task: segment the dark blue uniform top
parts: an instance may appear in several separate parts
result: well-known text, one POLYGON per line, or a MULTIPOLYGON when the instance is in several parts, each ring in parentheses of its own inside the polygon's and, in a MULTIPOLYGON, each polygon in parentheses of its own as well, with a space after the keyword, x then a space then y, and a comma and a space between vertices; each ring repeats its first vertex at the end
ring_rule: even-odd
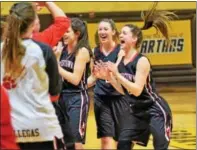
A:
MULTIPOLYGON (((110 96, 111 95, 121 95, 120 93, 116 91, 110 83, 106 83, 106 81, 101 79, 98 79, 96 82, 96 87, 95 85, 94 92, 95 94, 104 95, 110 96)), ((95 61, 103 60, 101 61, 105 62, 110 61, 115 63, 117 59, 119 51, 120 51, 120 45, 117 45, 111 53, 106 56, 103 53, 100 48, 101 47, 96 47, 94 50, 95 61)))
MULTIPOLYGON (((147 78, 146 83, 141 94, 137 97, 133 95, 128 93, 128 91, 124 88, 126 95, 130 101, 132 103, 137 107, 143 108, 148 107, 153 104, 153 102, 159 98, 160 98, 157 93, 155 88, 155 84, 152 78, 152 70, 151 70, 147 78)), ((124 65, 123 60, 123 58, 118 67, 119 72, 127 79, 130 81, 134 82, 135 81, 135 77, 138 60, 142 57, 146 57, 141 54, 137 54, 134 59, 130 62, 128 64, 124 65)))
MULTIPOLYGON (((87 89, 87 85, 88 71, 90 63, 88 63, 87 62, 86 67, 82 76, 81 80, 77 86, 76 86, 64 79, 63 80, 62 92, 65 93, 63 92, 69 93, 67 92, 72 93, 70 92, 75 93, 75 92, 77 93, 87 89)), ((65 70, 69 72, 73 72, 74 70, 75 60, 76 56, 72 53, 68 54, 68 52, 66 48, 67 47, 65 47, 62 52, 62 54, 60 58, 60 66, 65 69, 65 70)))

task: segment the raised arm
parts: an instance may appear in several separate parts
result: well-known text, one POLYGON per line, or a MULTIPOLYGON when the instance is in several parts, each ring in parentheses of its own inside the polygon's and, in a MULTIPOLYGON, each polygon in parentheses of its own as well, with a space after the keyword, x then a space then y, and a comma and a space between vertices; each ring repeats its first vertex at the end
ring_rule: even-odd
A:
POLYGON ((53 2, 45 2, 45 5, 48 10, 49 10, 53 17, 53 18, 60 17, 66 17, 66 16, 62 9, 61 9, 53 2))
POLYGON ((63 36, 65 32, 66 32, 70 25, 70 19, 66 17, 65 13, 53 2, 45 2, 45 6, 49 11, 52 15, 54 19, 53 25, 52 23, 48 28, 47 27, 44 31, 40 32, 35 32, 33 35, 33 39, 47 44, 51 46, 52 47, 54 47, 63 36))

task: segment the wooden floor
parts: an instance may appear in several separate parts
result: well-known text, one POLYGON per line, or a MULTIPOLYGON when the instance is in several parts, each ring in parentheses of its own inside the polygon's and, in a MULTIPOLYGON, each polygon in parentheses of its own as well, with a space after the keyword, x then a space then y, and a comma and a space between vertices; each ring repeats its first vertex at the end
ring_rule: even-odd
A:
MULTIPOLYGON (((194 91, 190 91, 185 92, 170 92, 160 93, 160 95, 166 99, 170 105, 171 108, 173 113, 173 119, 174 127, 173 129, 171 141, 169 149, 196 149, 196 92, 194 91)), ((91 103, 91 107, 88 120, 86 144, 84 145, 85 149, 100 149, 100 142, 101 141, 96 138, 96 127, 93 109, 93 107, 91 103)), ((152 136, 147 147, 135 146, 134 149, 153 149, 152 142, 152 136)), ((114 143, 114 149, 116 148, 114 143)))

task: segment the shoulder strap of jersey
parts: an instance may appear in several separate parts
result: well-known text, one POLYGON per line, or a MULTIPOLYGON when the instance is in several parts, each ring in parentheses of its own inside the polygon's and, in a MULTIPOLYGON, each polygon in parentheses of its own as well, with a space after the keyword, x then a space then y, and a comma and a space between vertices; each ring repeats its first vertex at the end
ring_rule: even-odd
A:
POLYGON ((98 46, 94 48, 94 55, 96 55, 100 50, 100 46, 98 46))

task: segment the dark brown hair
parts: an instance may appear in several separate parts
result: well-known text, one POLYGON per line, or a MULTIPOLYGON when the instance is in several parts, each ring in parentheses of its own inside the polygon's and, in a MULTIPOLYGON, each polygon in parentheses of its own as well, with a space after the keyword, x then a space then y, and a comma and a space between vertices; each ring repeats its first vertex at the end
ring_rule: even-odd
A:
POLYGON ((5 73, 13 74, 11 75, 16 78, 23 68, 22 67, 21 61, 22 59, 25 54, 25 48, 22 44, 21 39, 21 35, 25 33, 29 27, 33 22, 35 20, 36 14, 33 7, 31 3, 23 2, 19 3, 15 3, 11 8, 7 17, 6 22, 6 26, 4 32, 4 41, 2 53, 2 58, 5 63, 5 73))
MULTIPOLYGON (((114 21, 111 19, 106 18, 104 19, 103 19, 98 23, 105 22, 109 23, 113 31, 114 29, 115 32, 115 36, 114 34, 113 39, 117 44, 119 40, 119 33, 114 21)), ((98 31, 98 29, 95 34, 95 42, 98 47, 100 43, 99 41, 98 31)))
POLYGON ((169 46, 170 42, 168 31, 168 25, 170 25, 170 20, 171 20, 176 17, 177 17, 173 12, 165 11, 157 11, 156 8, 158 4, 158 2, 155 2, 150 10, 145 13, 145 14, 142 12, 141 16, 144 22, 144 26, 141 28, 138 27, 132 24, 124 25, 130 28, 133 35, 137 37, 138 38, 136 44, 136 48, 139 48, 141 43, 143 39, 142 31, 140 30, 146 30, 152 27, 155 27, 158 32, 159 30, 166 39, 169 46))
POLYGON ((78 41, 76 47, 75 45, 74 54, 76 55, 80 49, 81 48, 85 47, 85 48, 89 49, 88 50, 91 58, 93 55, 92 51, 90 47, 88 34, 87 27, 86 23, 82 20, 78 18, 71 18, 71 27, 74 32, 74 33, 79 32, 80 34, 78 38, 78 41))

